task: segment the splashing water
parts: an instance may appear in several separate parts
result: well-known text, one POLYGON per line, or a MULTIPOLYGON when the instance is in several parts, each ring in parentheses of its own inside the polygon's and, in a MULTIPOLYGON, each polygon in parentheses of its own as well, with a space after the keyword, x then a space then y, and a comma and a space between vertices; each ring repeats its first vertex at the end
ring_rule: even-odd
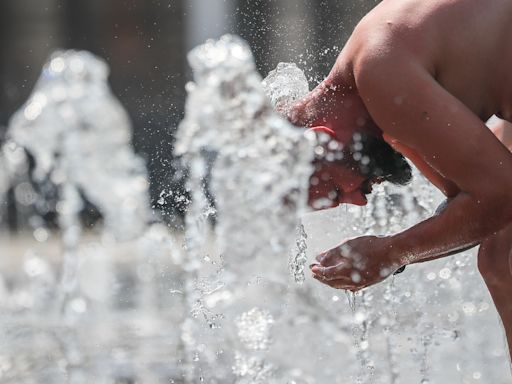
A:
POLYGON ((147 175, 143 160, 134 153, 131 143, 131 125, 126 112, 110 90, 107 82, 108 68, 104 61, 88 52, 67 51, 54 54, 46 65, 30 99, 12 119, 9 129, 10 141, 34 154, 36 166, 34 176, 40 180, 48 178, 60 189, 60 201, 57 206, 64 244, 63 267, 56 296, 57 306, 64 316, 56 322, 65 329, 56 333, 66 352, 68 383, 81 382, 99 366, 91 364, 93 360, 109 361, 111 372, 102 373, 103 377, 131 376, 129 365, 139 365, 136 376, 149 384, 157 376, 167 377, 169 369, 177 371, 177 365, 155 372, 154 368, 170 357, 168 350, 163 351, 167 358, 162 358, 162 349, 146 339, 157 333, 166 349, 173 344, 176 332, 164 328, 164 324, 177 321, 180 315, 169 315, 167 307, 176 312, 181 300, 173 300, 159 292, 164 287, 179 282, 173 271, 181 262, 168 229, 160 225, 149 225, 150 216, 147 175), (81 234, 81 225, 78 215, 83 206, 82 196, 94 204, 103 215, 104 229, 97 245, 84 255, 84 246, 78 247, 81 234), (110 352, 101 354, 83 340, 91 337, 106 345, 110 352), (132 301, 139 313, 123 314, 123 310, 132 301), (90 327, 85 319, 97 319, 102 331, 90 327), (120 258, 115 256, 117 248, 127 247, 120 258), (123 288, 127 282, 136 287, 125 292, 123 288), (134 357, 119 357, 127 354, 134 357), (118 365, 123 361, 124 367, 118 365))
POLYGON ((295 102, 299 100, 309 92, 309 88, 307 79, 304 73, 293 63, 279 63, 274 71, 273 69, 263 81, 262 84, 267 96, 275 110, 279 112, 281 115, 286 116, 295 102))
POLYGON ((273 322, 274 322, 272 317, 269 313, 258 308, 252 308, 251 310, 240 315, 236 320, 236 324, 238 331, 238 335, 243 344, 249 349, 256 350, 267 350, 270 343, 270 328, 273 322))
MULTIPOLYGON (((215 153, 214 166, 210 176, 218 218, 217 230, 221 251, 227 260, 286 254, 300 214, 305 206, 305 195, 311 167, 312 149, 300 130, 293 127, 274 112, 270 106, 261 85, 261 77, 257 74, 250 50, 242 40, 233 36, 225 36, 217 42, 209 42, 189 53, 189 61, 194 72, 195 83, 188 86, 189 92, 186 108, 186 117, 179 127, 177 153, 185 155, 193 168, 193 157, 203 157, 205 152, 215 153)), ((195 185, 192 190, 201 190, 202 185, 195 185)))
MULTIPOLYGON (((79 317, 87 312, 87 302, 80 281, 80 269, 83 262, 78 250, 82 232, 80 213, 84 207, 82 195, 95 205, 103 215, 105 230, 120 239, 126 240, 141 236, 146 229, 150 216, 148 205, 148 186, 144 162, 133 153, 131 145, 131 128, 127 114, 110 91, 107 81, 108 67, 104 61, 85 51, 62 51, 54 54, 45 66, 28 101, 11 118, 7 133, 8 141, 3 152, 25 148, 34 158, 35 167, 32 174, 36 182, 45 182, 49 179, 59 190, 59 199, 56 208, 62 233, 63 255, 62 273, 53 304, 55 317, 60 318, 64 327, 57 337, 62 346, 68 366, 69 383, 81 383, 85 374, 83 370, 85 355, 77 333, 71 330, 76 327, 79 317)), ((102 274, 108 282, 110 269, 108 259, 104 257, 102 274)))
POLYGON ((289 264, 290 272, 294 279, 298 283, 303 283, 305 280, 305 271, 306 265, 308 261, 307 252, 307 234, 302 223, 300 223, 297 228, 295 249, 291 253, 289 264))
POLYGON ((55 53, 44 67, 41 75, 29 99, 11 119, 8 130, 9 146, 15 145, 24 148, 34 156, 35 164, 33 175, 36 181, 50 180, 59 188, 60 201, 57 205, 60 226, 63 232, 63 242, 65 255, 61 279, 61 290, 57 305, 64 312, 73 294, 77 294, 77 281, 79 258, 76 253, 81 234, 80 212, 83 208, 82 194, 99 208, 104 216, 106 229, 124 240, 141 235, 145 229, 149 218, 146 172, 142 160, 135 155, 131 148, 131 129, 128 116, 118 101, 111 93, 107 82, 108 68, 104 61, 85 51, 65 51, 55 53))
MULTIPOLYGON (((305 208, 308 179, 311 172, 312 146, 302 133, 274 112, 266 96, 260 75, 256 71, 250 48, 241 39, 227 35, 216 42, 210 41, 189 53, 189 61, 194 73, 194 83, 187 85, 188 95, 185 118, 180 125, 176 147, 177 154, 183 155, 190 168, 189 188, 192 193, 192 206, 187 215, 188 251, 192 250, 190 263, 197 265, 200 258, 197 250, 204 246, 206 237, 205 229, 198 230, 201 214, 211 207, 204 193, 204 181, 208 180, 213 194, 217 220, 216 231, 218 246, 230 273, 235 274, 237 280, 227 287, 232 291, 245 292, 244 285, 255 275, 269 275, 268 269, 288 253, 300 214, 305 208)), ((198 269, 190 273, 190 279, 198 279, 198 269)), ((238 311, 234 306, 224 308, 223 312, 238 311)), ((250 360, 262 357, 248 356, 250 360)))
POLYGON ((258 357, 244 355, 238 352, 235 356, 235 363, 233 367, 233 372, 237 379, 237 384, 264 384, 272 382, 272 379, 274 375, 275 367, 271 364, 258 357))
MULTIPOLYGON (((262 82, 264 90, 274 109, 284 117, 286 117, 294 103, 309 92, 308 82, 303 72, 293 63, 279 63, 274 71, 273 69, 262 82)), ((297 283, 303 283, 305 280, 305 268, 307 261, 307 235, 302 222, 299 222, 296 232, 295 248, 292 250, 289 261, 289 269, 291 275, 297 283)))
POLYGON ((104 61, 86 51, 64 51, 55 53, 44 67, 41 75, 29 99, 11 119, 8 131, 8 139, 29 151, 35 158, 34 177, 38 182, 48 178, 62 189, 63 205, 57 208, 64 214, 75 214, 82 209, 80 192, 104 213, 105 226, 120 238, 130 238, 141 234, 149 219, 146 169, 143 161, 133 153, 131 146, 131 127, 127 114, 111 92, 107 83, 108 67, 104 61))
POLYGON ((267 351, 272 341, 270 336, 271 330, 274 320, 269 312, 255 307, 248 311, 243 313, 235 319, 238 336, 245 349, 252 352, 252 355, 245 352, 237 352, 235 355, 235 361, 233 367, 233 372, 237 378, 237 384, 253 384, 266 383, 270 381, 274 375, 275 366, 266 360, 264 354, 259 354, 255 351, 267 351))

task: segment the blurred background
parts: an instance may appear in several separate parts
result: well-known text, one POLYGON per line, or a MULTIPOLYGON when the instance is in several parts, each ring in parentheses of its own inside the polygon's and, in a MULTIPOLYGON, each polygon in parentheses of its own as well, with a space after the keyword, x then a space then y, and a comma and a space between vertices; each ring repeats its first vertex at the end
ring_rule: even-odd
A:
MULTIPOLYGON (((2 0, 0 4, 0 143, 3 139, 10 117, 27 99, 49 55, 57 49, 86 49, 104 58, 111 67, 110 83, 114 93, 129 113, 133 126, 133 142, 136 152, 145 159, 150 177, 150 191, 156 215, 170 218, 172 222, 179 223, 184 210, 184 204, 168 199, 164 205, 154 204, 163 190, 183 190, 183 173, 172 155, 174 133, 182 117, 185 98, 185 84, 190 78, 186 57, 188 50, 210 38, 216 38, 225 33, 234 33, 246 39, 253 50, 260 73, 263 77, 281 61, 294 62, 305 71, 312 87, 327 74, 341 48, 359 19, 376 4, 376 0, 89 0, 2 0)), ((31 214, 30 199, 15 204, 16 191, 12 188, 1 210, 3 226, 15 230, 24 228, 31 214)), ((94 207, 88 206, 84 218, 94 221, 96 215, 94 207)), ((51 225, 55 215, 51 210, 42 214, 51 225)))

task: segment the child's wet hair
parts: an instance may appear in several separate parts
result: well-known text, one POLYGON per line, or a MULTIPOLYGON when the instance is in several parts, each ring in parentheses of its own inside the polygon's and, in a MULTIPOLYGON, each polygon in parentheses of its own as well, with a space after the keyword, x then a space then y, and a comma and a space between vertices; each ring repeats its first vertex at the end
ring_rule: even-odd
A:
POLYGON ((396 151, 386 142, 382 138, 358 133, 356 133, 348 149, 352 158, 359 167, 361 173, 371 179, 379 178, 397 185, 406 185, 412 178, 412 170, 409 164, 401 154, 396 151))

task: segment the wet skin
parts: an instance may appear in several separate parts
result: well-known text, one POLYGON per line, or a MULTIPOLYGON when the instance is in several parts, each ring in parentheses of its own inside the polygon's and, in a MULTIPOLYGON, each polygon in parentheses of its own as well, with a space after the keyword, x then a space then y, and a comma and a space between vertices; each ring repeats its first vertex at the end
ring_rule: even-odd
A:
MULTIPOLYGON (((381 281, 403 265, 439 258, 481 244, 479 255, 480 270, 490 290, 507 329, 512 322, 512 311, 504 299, 512 294, 512 281, 509 261, 512 236, 512 155, 507 145, 511 127, 502 121, 495 134, 483 123, 494 114, 512 122, 512 2, 505 0, 440 0, 434 1, 406 0, 384 0, 358 24, 327 78, 292 109, 288 118, 297 125, 311 127, 321 125, 333 130, 341 143, 348 143, 356 131, 380 137, 413 162, 420 171, 447 196, 449 202, 432 217, 400 233, 385 237, 365 236, 350 240, 318 256, 318 263, 311 268, 315 278, 332 287, 355 291, 381 281)), ((311 185, 310 199, 332 196, 332 190, 336 191, 335 205, 341 203, 365 204, 365 199, 360 187, 373 183, 342 163, 316 163, 315 177, 324 183, 311 185)))

